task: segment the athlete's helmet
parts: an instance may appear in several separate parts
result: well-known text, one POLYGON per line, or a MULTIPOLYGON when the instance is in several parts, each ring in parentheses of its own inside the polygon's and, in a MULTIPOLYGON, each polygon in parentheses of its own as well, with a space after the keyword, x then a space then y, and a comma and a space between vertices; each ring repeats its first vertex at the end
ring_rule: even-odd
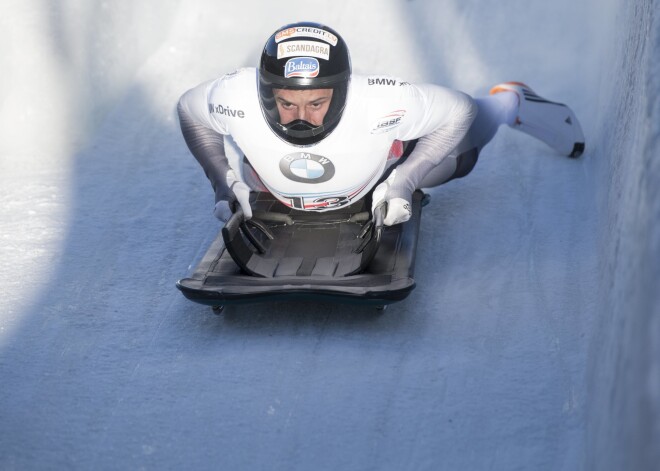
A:
POLYGON ((309 22, 301 22, 284 26, 276 31, 268 40, 262 52, 259 69, 259 92, 260 104, 265 118, 271 128, 277 135, 291 144, 304 146, 319 142, 331 133, 339 122, 345 106, 351 73, 351 67, 349 53, 344 41, 335 30, 321 24, 309 22), (284 125, 279 122, 279 115, 272 89, 319 89, 321 88, 333 88, 333 96, 323 124, 316 126, 300 119, 284 125))

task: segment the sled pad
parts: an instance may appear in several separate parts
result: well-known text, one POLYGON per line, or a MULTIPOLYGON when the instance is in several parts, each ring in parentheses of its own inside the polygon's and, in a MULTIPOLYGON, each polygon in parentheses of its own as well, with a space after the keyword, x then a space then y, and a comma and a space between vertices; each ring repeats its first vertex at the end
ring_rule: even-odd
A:
POLYGON ((347 207, 328 212, 316 213, 288 208, 267 193, 258 193, 252 198, 253 217, 246 221, 241 210, 237 210, 188 277, 180 280, 176 284, 186 298, 199 303, 214 306, 284 300, 313 300, 382 306, 405 299, 415 287, 414 274, 415 257, 422 207, 430 198, 419 190, 413 194, 411 219, 405 223, 392 226, 382 226, 383 214, 379 210, 372 215, 364 200, 347 207))

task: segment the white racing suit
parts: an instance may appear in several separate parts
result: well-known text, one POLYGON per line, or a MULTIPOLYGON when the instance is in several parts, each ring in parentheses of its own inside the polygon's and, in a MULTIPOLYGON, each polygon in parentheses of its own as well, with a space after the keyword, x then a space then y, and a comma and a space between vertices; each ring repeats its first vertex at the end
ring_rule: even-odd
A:
POLYGON ((410 201, 414 189, 435 186, 468 173, 476 162, 479 150, 492 138, 502 121, 491 110, 493 106, 479 106, 466 94, 431 84, 416 85, 392 77, 352 75, 346 105, 340 122, 332 133, 316 144, 303 147, 286 143, 271 130, 263 117, 258 97, 256 68, 245 68, 211 81, 203 83, 185 93, 179 101, 178 112, 183 135, 190 150, 202 166, 214 189, 216 202, 234 197, 227 181, 228 171, 233 170, 232 177, 244 182, 253 190, 267 190, 286 206, 309 211, 327 211, 350 204, 365 196, 382 178, 387 169, 397 163, 396 173, 387 191, 387 198, 401 198, 410 201), (416 140, 416 146, 407 159, 397 162, 403 142, 416 140), (480 115, 473 125, 478 110, 480 115))

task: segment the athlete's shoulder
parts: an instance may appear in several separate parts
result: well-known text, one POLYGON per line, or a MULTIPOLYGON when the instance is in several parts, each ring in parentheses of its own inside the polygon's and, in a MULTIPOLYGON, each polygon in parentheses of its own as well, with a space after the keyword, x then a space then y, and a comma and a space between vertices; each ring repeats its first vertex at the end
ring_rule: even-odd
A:
POLYGON ((248 109, 255 100, 256 94, 256 71, 253 67, 252 68, 239 69, 216 79, 210 87, 208 97, 208 104, 210 113, 215 114, 217 119, 222 116, 243 118, 250 113, 248 109))
POLYGON ((211 87, 211 92, 226 89, 246 88, 254 87, 256 83, 256 75, 257 73, 255 67, 249 68, 241 68, 221 76, 212 82, 211 87))
POLYGON ((351 80, 356 85, 354 86, 368 90, 372 93, 386 93, 411 85, 408 81, 398 77, 387 75, 358 75, 354 74, 351 80))
POLYGON ((359 81, 362 88, 361 93, 384 100, 397 100, 407 108, 417 108, 426 109, 439 107, 450 108, 459 107, 472 100, 468 95, 443 85, 425 82, 411 82, 397 77, 381 75, 362 76, 359 81))
POLYGON ((389 103, 399 102, 401 106, 409 107, 422 106, 426 106, 428 95, 442 94, 446 89, 443 87, 432 84, 422 83, 415 83, 399 77, 387 75, 360 75, 354 78, 354 87, 355 95, 363 97, 363 99, 377 102, 381 101, 389 103))
POLYGON ((361 103, 366 107, 365 109, 373 112, 380 113, 384 110, 400 107, 406 102, 407 90, 410 86, 409 82, 401 78, 387 75, 354 75, 351 80, 351 92, 352 100, 356 102, 361 103))

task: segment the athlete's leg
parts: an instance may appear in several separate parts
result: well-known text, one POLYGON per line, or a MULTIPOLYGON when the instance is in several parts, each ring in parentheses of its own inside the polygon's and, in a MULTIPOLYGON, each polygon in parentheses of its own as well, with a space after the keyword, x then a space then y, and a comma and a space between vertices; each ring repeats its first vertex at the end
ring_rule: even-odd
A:
POLYGON ((468 138, 472 144, 480 150, 494 137, 499 127, 504 124, 510 125, 514 124, 518 113, 519 99, 515 93, 510 92, 508 93, 501 93, 480 98, 474 100, 478 107, 479 111, 475 120, 468 133, 468 138))
POLYGON ((488 97, 475 99, 479 111, 465 138, 450 155, 426 175, 420 186, 426 188, 440 185, 456 178, 460 178, 470 173, 477 161, 479 153, 495 135, 499 127, 504 124, 537 138, 561 153, 573 157, 581 156, 585 148, 584 137, 579 121, 571 109, 563 104, 547 100, 539 96, 528 86, 519 82, 508 82, 494 86, 488 97))
POLYGON ((491 96, 502 94, 508 95, 512 92, 516 94, 520 102, 514 123, 509 123, 511 127, 530 135, 542 141, 560 153, 574 158, 579 156, 583 153, 585 146, 585 139, 578 119, 569 107, 561 103, 550 101, 537 95, 530 87, 520 82, 508 82, 497 85, 491 89, 491 96))

